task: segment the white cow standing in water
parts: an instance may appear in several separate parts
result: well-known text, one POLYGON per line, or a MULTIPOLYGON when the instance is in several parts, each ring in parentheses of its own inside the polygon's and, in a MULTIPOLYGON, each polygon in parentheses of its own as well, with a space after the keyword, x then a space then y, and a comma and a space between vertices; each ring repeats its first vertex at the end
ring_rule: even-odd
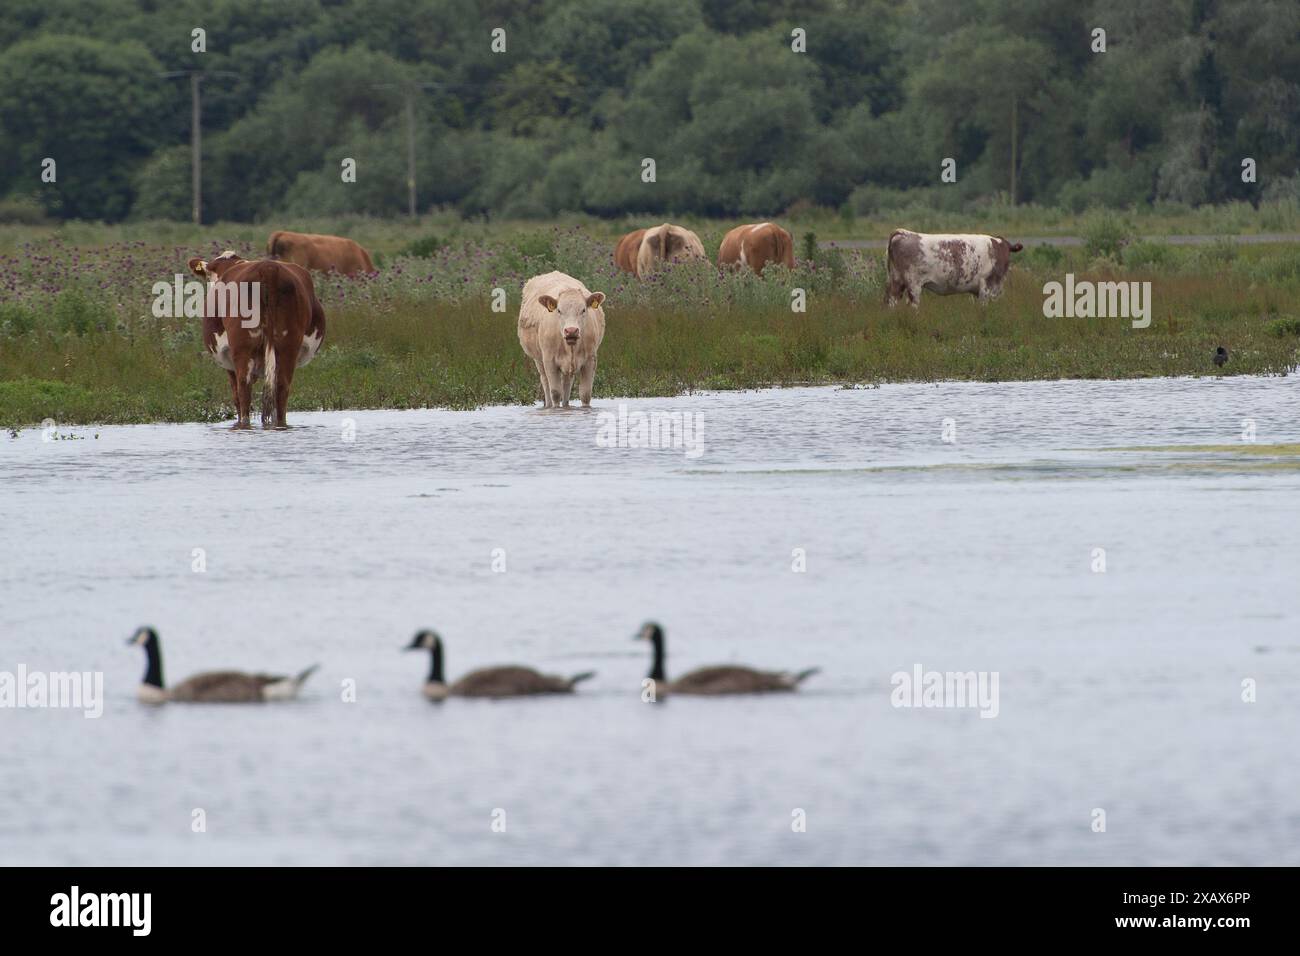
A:
POLYGON ((545 407, 569 406, 574 378, 578 379, 582 404, 589 407, 597 361, 597 352, 604 335, 605 319, 601 306, 605 298, 603 293, 589 291, 583 283, 566 274, 556 271, 532 278, 525 284, 518 323, 518 336, 525 353, 534 361, 539 377, 545 407))

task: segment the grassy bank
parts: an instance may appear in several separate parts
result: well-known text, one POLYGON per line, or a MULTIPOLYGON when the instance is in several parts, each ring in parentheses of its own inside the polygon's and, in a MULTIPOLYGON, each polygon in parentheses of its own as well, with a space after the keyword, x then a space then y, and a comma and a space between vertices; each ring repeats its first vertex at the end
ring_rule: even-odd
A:
MULTIPOLYGON (((605 239, 575 228, 506 232, 486 242, 465 240, 440 246, 429 256, 392 256, 380 276, 362 279, 321 277, 317 287, 330 319, 324 350, 295 380, 290 410, 438 406, 468 408, 494 403, 529 403, 535 394, 535 374, 519 348, 515 330, 519 290, 526 277, 557 267, 607 293, 608 327, 596 383, 597 396, 669 395, 696 389, 745 388, 773 384, 959 379, 1115 378, 1191 374, 1280 374, 1295 368, 1300 337, 1300 249, 1286 245, 1175 247, 1140 241, 1085 249, 1034 248, 1018 256, 1004 297, 983 309, 969 297, 926 297, 919 312, 882 306, 882 254, 824 250, 789 271, 773 268, 763 280, 744 273, 721 275, 706 263, 681 267, 645 283, 614 271, 605 239), (1043 283, 1070 271, 1081 279, 1150 280, 1154 305, 1149 329, 1133 329, 1125 319, 1049 319, 1042 317, 1043 283), (1209 360, 1219 343, 1233 354, 1222 373, 1209 360), (807 312, 790 311, 793 288, 807 290, 807 312), (496 287, 507 292, 505 313, 490 308, 496 287)), ((31 241, 0 259, 0 424, 18 427, 51 418, 60 423, 223 420, 231 415, 225 374, 201 352, 196 319, 154 317, 152 283, 170 280, 189 256, 232 247, 252 254, 257 246, 241 235, 209 235, 203 243, 165 245, 134 240, 84 248, 59 239, 31 241)))
MULTIPOLYGON (((222 223, 197 228, 188 222, 138 221, 109 224, 90 222, 0 223, 0 253, 13 253, 28 243, 57 240, 68 246, 90 249, 138 241, 153 245, 207 245, 214 235, 261 250, 273 228, 352 236, 385 262, 399 255, 435 244, 494 243, 556 227, 575 230, 607 242, 632 230, 670 219, 698 231, 713 254, 724 231, 746 219, 706 219, 690 216, 643 216, 609 220, 574 214, 549 222, 464 219, 453 212, 429 213, 417 219, 382 219, 360 216, 338 216, 269 223, 222 223)), ((886 238, 898 226, 929 232, 984 232, 1009 236, 1086 236, 1108 220, 1119 219, 1133 235, 1229 235, 1271 233, 1300 233, 1300 202, 1280 200, 1253 207, 1246 202, 1193 207, 1163 202, 1120 212, 1074 211, 1059 208, 991 202, 947 210, 918 202, 876 209, 869 214, 849 215, 816 206, 798 206, 775 218, 798 237, 810 231, 823 240, 886 238)))

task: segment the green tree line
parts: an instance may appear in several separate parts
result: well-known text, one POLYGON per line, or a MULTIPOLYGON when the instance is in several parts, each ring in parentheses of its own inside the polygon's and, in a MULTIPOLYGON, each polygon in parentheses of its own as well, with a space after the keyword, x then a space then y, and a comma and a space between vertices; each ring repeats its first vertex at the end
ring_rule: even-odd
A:
POLYGON ((407 93, 412 92, 419 208, 453 207, 469 217, 540 218, 562 212, 773 216, 799 203, 869 214, 920 198, 938 208, 1013 200, 1074 209, 1170 201, 1189 204, 1300 197, 1300 4, 1293 0, 628 0, 7 0, 0 24, 0 202, 38 207, 48 216, 79 219, 187 218, 190 206, 190 95, 186 80, 159 76, 169 71, 214 71, 203 84, 204 220, 257 221, 279 216, 357 213, 391 217, 407 210, 407 93), (344 158, 356 160, 356 182, 342 182, 344 158), (46 158, 56 161, 56 182, 41 181, 46 158), (955 160, 955 183, 940 180, 946 158, 955 160), (195 28, 205 31, 206 53, 192 50, 195 28), (642 181, 645 158, 655 160, 655 182, 642 181), (1245 158, 1255 162, 1255 182, 1242 180, 1245 158), (504 30, 504 52, 492 48, 496 29, 504 30))

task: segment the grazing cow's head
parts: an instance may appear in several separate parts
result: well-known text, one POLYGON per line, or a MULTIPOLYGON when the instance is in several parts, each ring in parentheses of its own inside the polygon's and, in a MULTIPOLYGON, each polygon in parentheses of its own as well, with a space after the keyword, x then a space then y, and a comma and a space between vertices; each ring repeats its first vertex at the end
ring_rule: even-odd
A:
POLYGON ((556 314, 566 343, 572 347, 578 343, 593 314, 600 309, 605 297, 604 293, 596 292, 584 297, 578 290, 571 289, 561 292, 558 298, 547 295, 540 296, 538 302, 550 313, 556 314))
POLYGON ((232 250, 226 250, 216 257, 206 261, 196 257, 191 258, 188 262, 190 269, 196 276, 209 279, 209 281, 219 281, 226 270, 236 263, 245 261, 232 250))
POLYGON ((999 279, 1005 276, 1009 268, 1011 253, 1022 251, 1023 245, 1019 243, 1013 244, 1000 235, 993 238, 992 246, 994 262, 993 275, 999 279))

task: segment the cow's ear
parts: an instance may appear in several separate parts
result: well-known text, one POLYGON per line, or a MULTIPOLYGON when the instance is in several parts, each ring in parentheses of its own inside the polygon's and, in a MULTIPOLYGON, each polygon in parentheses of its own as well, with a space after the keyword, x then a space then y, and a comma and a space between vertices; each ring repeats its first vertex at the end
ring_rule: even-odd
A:
POLYGON ((587 300, 587 307, 593 309, 601 307, 602 304, 605 299, 605 294, 601 292, 595 292, 590 295, 587 300))
POLYGON ((551 296, 547 295, 541 295, 538 300, 540 304, 550 312, 555 312, 558 306, 557 300, 551 296))
POLYGON ((199 257, 193 257, 188 260, 188 264, 191 271, 198 276, 206 276, 206 262, 199 257))

